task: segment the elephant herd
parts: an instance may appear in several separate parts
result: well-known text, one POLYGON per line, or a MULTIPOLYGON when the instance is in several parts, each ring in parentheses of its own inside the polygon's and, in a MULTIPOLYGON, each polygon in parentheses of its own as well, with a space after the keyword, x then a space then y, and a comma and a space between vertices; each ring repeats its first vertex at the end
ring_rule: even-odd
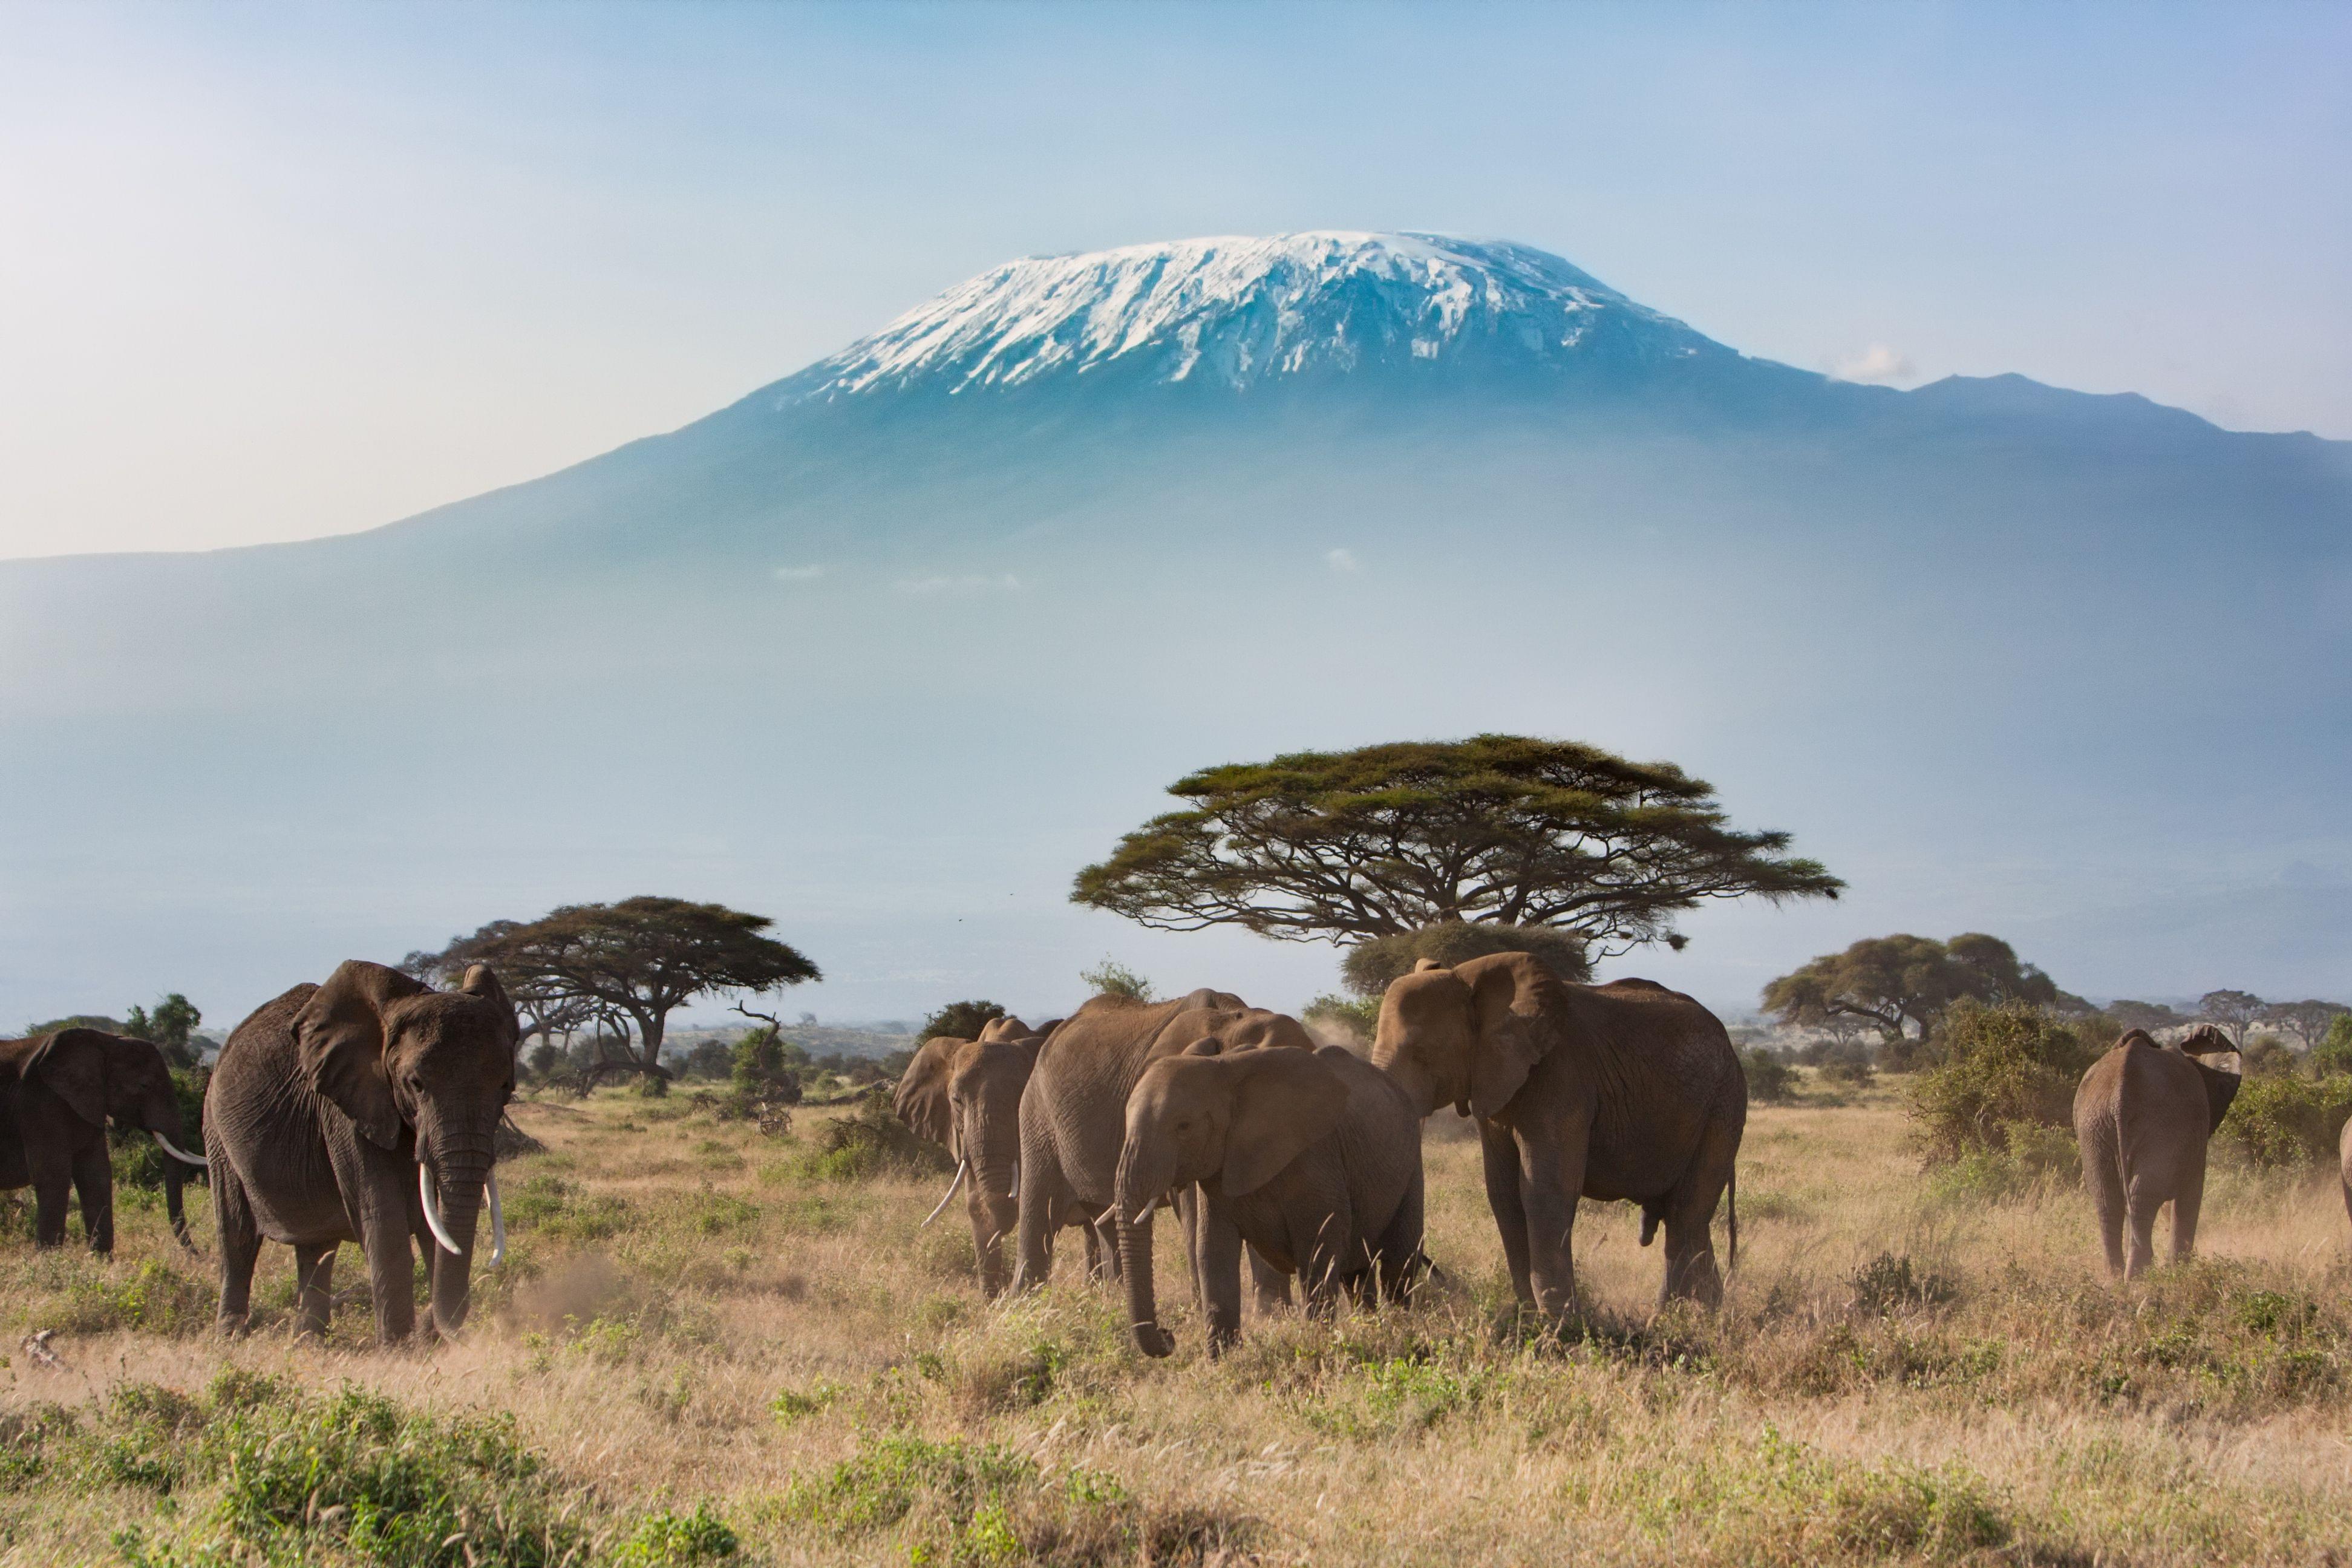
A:
MULTIPOLYGON (((1261 1305, 1289 1300, 1294 1281, 1308 1307, 1406 1300, 1425 1273, 1421 1123, 1445 1106, 1475 1120, 1490 1205, 1518 1300, 1555 1319, 1574 1310, 1573 1229, 1582 1198, 1638 1204, 1644 1247, 1664 1229, 1662 1300, 1721 1300, 1711 1223, 1726 1196, 1729 1261, 1738 1258, 1737 1162, 1748 1109, 1744 1068, 1721 1023, 1694 999, 1642 979, 1571 984, 1528 954, 1501 952, 1447 966, 1425 960, 1385 992, 1370 1059, 1314 1042, 1297 1020, 1209 989, 1160 1004, 1104 994, 1041 1028, 998 1017, 974 1039, 927 1039, 897 1086, 896 1114, 957 1160, 955 1178, 927 1225, 964 1190, 981 1286, 989 1296, 1043 1284, 1061 1231, 1080 1231, 1089 1279, 1122 1283, 1136 1345, 1155 1357, 1173 1349, 1160 1315, 1152 1245, 1157 1213, 1173 1212, 1213 1354, 1238 1338, 1244 1263, 1261 1305)), ((0 1044, 0 1188, 33 1187, 38 1245, 62 1244, 69 1194, 78 1194, 92 1250, 110 1251, 113 1226, 107 1121, 152 1132, 165 1151, 167 1215, 184 1246, 181 1163, 208 1166, 220 1250, 220 1322, 241 1332, 261 1241, 289 1245, 297 1259, 297 1329, 325 1331, 339 1245, 361 1247, 380 1341, 393 1343, 416 1331, 414 1248, 424 1256, 432 1328, 451 1334, 466 1321, 478 1224, 487 1209, 492 1265, 504 1252, 493 1137, 515 1087, 516 1016, 494 973, 478 965, 446 992, 376 963, 352 961, 262 1005, 231 1033, 209 1080, 200 1155, 191 1154, 170 1074, 153 1045, 81 1027, 0 1044)), ((2148 1266, 2157 1211, 2171 1204, 2175 1257, 2193 1247, 2209 1141, 2240 1085, 2228 1040, 2209 1027, 2169 1046, 2133 1030, 2084 1075, 2073 1110, 2084 1169, 2112 1270, 2136 1276, 2148 1266)), ((2346 1131, 2346 1192, 2352 1206, 2352 1128, 2346 1131)))
POLYGON ((1580 1199, 1632 1200, 1643 1208, 1643 1244, 1666 1229, 1664 1299, 1720 1300, 1710 1222, 1728 1192, 1731 1258, 1737 1258, 1736 1160, 1748 1108, 1744 1070, 1720 1022, 1693 999, 1643 980, 1570 984, 1528 954, 1501 952, 1448 967, 1425 961, 1384 995, 1371 1060, 1313 1042, 1298 1021, 1207 989, 1160 1005, 1105 994, 1041 1030, 998 1018, 975 1040, 927 1040, 898 1085, 898 1114, 958 1159, 949 1198, 965 1183, 980 1279, 992 1296, 1009 1282, 1000 1247, 1013 1237, 1013 1289, 1043 1283, 1062 1229, 1082 1231, 1090 1278, 1122 1280, 1138 1348, 1158 1356, 1173 1348, 1159 1315, 1151 1245, 1156 1211, 1175 1213, 1213 1352, 1238 1336, 1244 1258, 1261 1302, 1286 1300, 1294 1278, 1313 1311, 1338 1300, 1402 1301, 1423 1272, 1421 1123, 1448 1104, 1478 1121, 1488 1195, 1519 1299, 1555 1317, 1573 1310, 1572 1230, 1580 1199))

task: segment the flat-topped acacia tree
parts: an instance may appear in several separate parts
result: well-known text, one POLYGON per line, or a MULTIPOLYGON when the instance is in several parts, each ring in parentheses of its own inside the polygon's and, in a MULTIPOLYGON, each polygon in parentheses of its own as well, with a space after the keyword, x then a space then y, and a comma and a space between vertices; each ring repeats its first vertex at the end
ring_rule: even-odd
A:
POLYGON ((1835 897, 1844 885, 1815 860, 1787 855, 1790 834, 1732 828, 1708 784, 1665 763, 1636 763, 1580 742, 1489 734, 1451 742, 1401 742, 1205 768, 1170 786, 1188 805, 1127 834, 1110 858, 1078 873, 1072 900, 1164 931, 1234 925, 1274 939, 1355 943, 1451 921, 1549 928, 1575 936, 1592 958, 1615 956, 1648 943, 1684 946, 1675 918, 1714 899, 1835 897))
POLYGON ((433 953, 412 955, 404 967, 421 974, 455 976, 475 963, 490 964, 523 1011, 555 1011, 571 1003, 595 1014, 625 1016, 635 1026, 636 1048, 633 1065, 640 1074, 656 1075, 668 1012, 696 996, 719 993, 758 994, 823 978, 817 966, 793 948, 765 934, 773 921, 717 904, 641 895, 614 903, 563 906, 531 922, 495 921, 433 953))

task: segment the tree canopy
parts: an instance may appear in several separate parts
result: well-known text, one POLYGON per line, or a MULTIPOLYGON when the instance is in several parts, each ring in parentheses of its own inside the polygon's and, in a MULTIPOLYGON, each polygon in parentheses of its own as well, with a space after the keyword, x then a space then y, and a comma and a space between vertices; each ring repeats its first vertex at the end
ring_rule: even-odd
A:
POLYGON ((2315 1050, 2327 1037, 2336 1019, 2352 1012, 2342 1004, 2315 999, 2273 1004, 2265 1006, 2261 1015, 2263 1021, 2276 1025, 2295 1037, 2306 1053, 2315 1050))
POLYGON ((2242 1045, 2246 1027, 2263 1014, 2265 1005, 2258 995, 2242 990, 2221 989, 2204 994, 2198 1001, 2196 1017, 2222 1027, 2234 1045, 2242 1045))
POLYGON ((765 934, 773 921, 718 904, 643 895, 614 903, 563 906, 532 922, 496 921, 434 953, 410 955, 411 972, 449 975, 476 963, 488 963, 512 996, 551 1006, 576 1005, 593 1017, 625 1017, 635 1025, 639 1048, 633 1064, 641 1072, 656 1073, 667 1013, 696 996, 721 993, 753 994, 822 978, 817 966, 792 947, 765 934))
POLYGON ((1918 1039, 1926 1040, 1944 1014, 1963 997, 1991 1005, 2013 1003, 2071 1011, 2087 1011, 2086 1005, 2064 993, 2039 967, 2021 962, 2008 942, 1982 933, 1964 933, 1947 942, 1902 933, 1856 942, 1842 952, 1817 957, 1800 969, 1769 983, 1763 992, 1763 1008, 1789 1025, 1820 1026, 1839 1018, 1858 1018, 1872 1025, 1890 1042, 1904 1039, 1906 1025, 1916 1025, 1918 1039))
POLYGON ((950 1003, 933 1013, 927 1018, 917 1035, 918 1044, 933 1037, 976 1039, 990 1020, 1005 1016, 1005 1008, 992 1001, 974 999, 950 1003))
POLYGON ((1400 935, 1372 938, 1351 948, 1342 962, 1342 977, 1350 991, 1366 999, 1381 997, 1389 984, 1424 958, 1451 966, 1476 957, 1505 952, 1528 952, 1560 979, 1577 984, 1591 979, 1591 970, 1582 943, 1570 932, 1545 927, 1520 927, 1447 921, 1400 935))
POLYGON ((137 1005, 131 1007, 121 1032, 129 1037, 147 1040, 156 1045, 167 1062, 175 1067, 194 1067, 198 1055, 191 1044, 191 1036, 202 1020, 201 1011, 182 994, 172 993, 158 1003, 152 1013, 137 1005))
POLYGON ((1110 858, 1078 873, 1072 900, 1161 930, 1192 931, 1229 923, 1277 940, 1356 942, 1452 921, 1559 929, 1573 934, 1593 956, 1613 955, 1653 942, 1682 946, 1674 918, 1713 899, 1835 897, 1844 885, 1815 860, 1786 855, 1788 833, 1732 828, 1708 784, 1668 763, 1634 763, 1580 742, 1487 734, 1459 742, 1393 743, 1207 768, 1178 781, 1169 792, 1190 804, 1125 836, 1110 858))

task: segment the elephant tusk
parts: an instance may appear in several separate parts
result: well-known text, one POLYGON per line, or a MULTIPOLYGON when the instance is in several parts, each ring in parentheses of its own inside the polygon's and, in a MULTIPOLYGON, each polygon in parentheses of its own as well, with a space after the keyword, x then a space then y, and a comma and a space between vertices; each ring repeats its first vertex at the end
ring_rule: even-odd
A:
POLYGON ((487 1193, 492 1228, 492 1249, 487 1267, 496 1268, 502 1262, 505 1251, 505 1233, 499 1188, 493 1166, 487 1174, 487 1193))
POLYGON ((419 1179, 418 1184, 424 1212, 428 1226, 438 1244, 452 1255, 462 1256, 462 1251, 447 1233, 437 1210, 431 1179, 425 1165, 421 1160, 418 1164, 419 1179))
POLYGON ((208 1167, 208 1161, 203 1156, 190 1154, 174 1144, 159 1131, 152 1134, 159 1144, 171 1155, 186 1163, 199 1167, 208 1167))
POLYGON ((969 1159, 960 1161, 951 1184, 938 1205, 922 1224, 925 1228, 937 1218, 961 1187, 969 1169, 969 1159))

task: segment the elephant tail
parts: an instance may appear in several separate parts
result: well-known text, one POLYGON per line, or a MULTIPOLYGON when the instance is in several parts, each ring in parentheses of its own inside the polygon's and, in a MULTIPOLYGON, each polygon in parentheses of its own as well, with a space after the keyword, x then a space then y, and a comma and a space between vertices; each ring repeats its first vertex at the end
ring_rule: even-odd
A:
POLYGON ((1737 1166, 1735 1162, 1727 1183, 1728 1256, 1727 1272, 1737 1269, 1738 1256, 1738 1224, 1737 1211, 1737 1166))

